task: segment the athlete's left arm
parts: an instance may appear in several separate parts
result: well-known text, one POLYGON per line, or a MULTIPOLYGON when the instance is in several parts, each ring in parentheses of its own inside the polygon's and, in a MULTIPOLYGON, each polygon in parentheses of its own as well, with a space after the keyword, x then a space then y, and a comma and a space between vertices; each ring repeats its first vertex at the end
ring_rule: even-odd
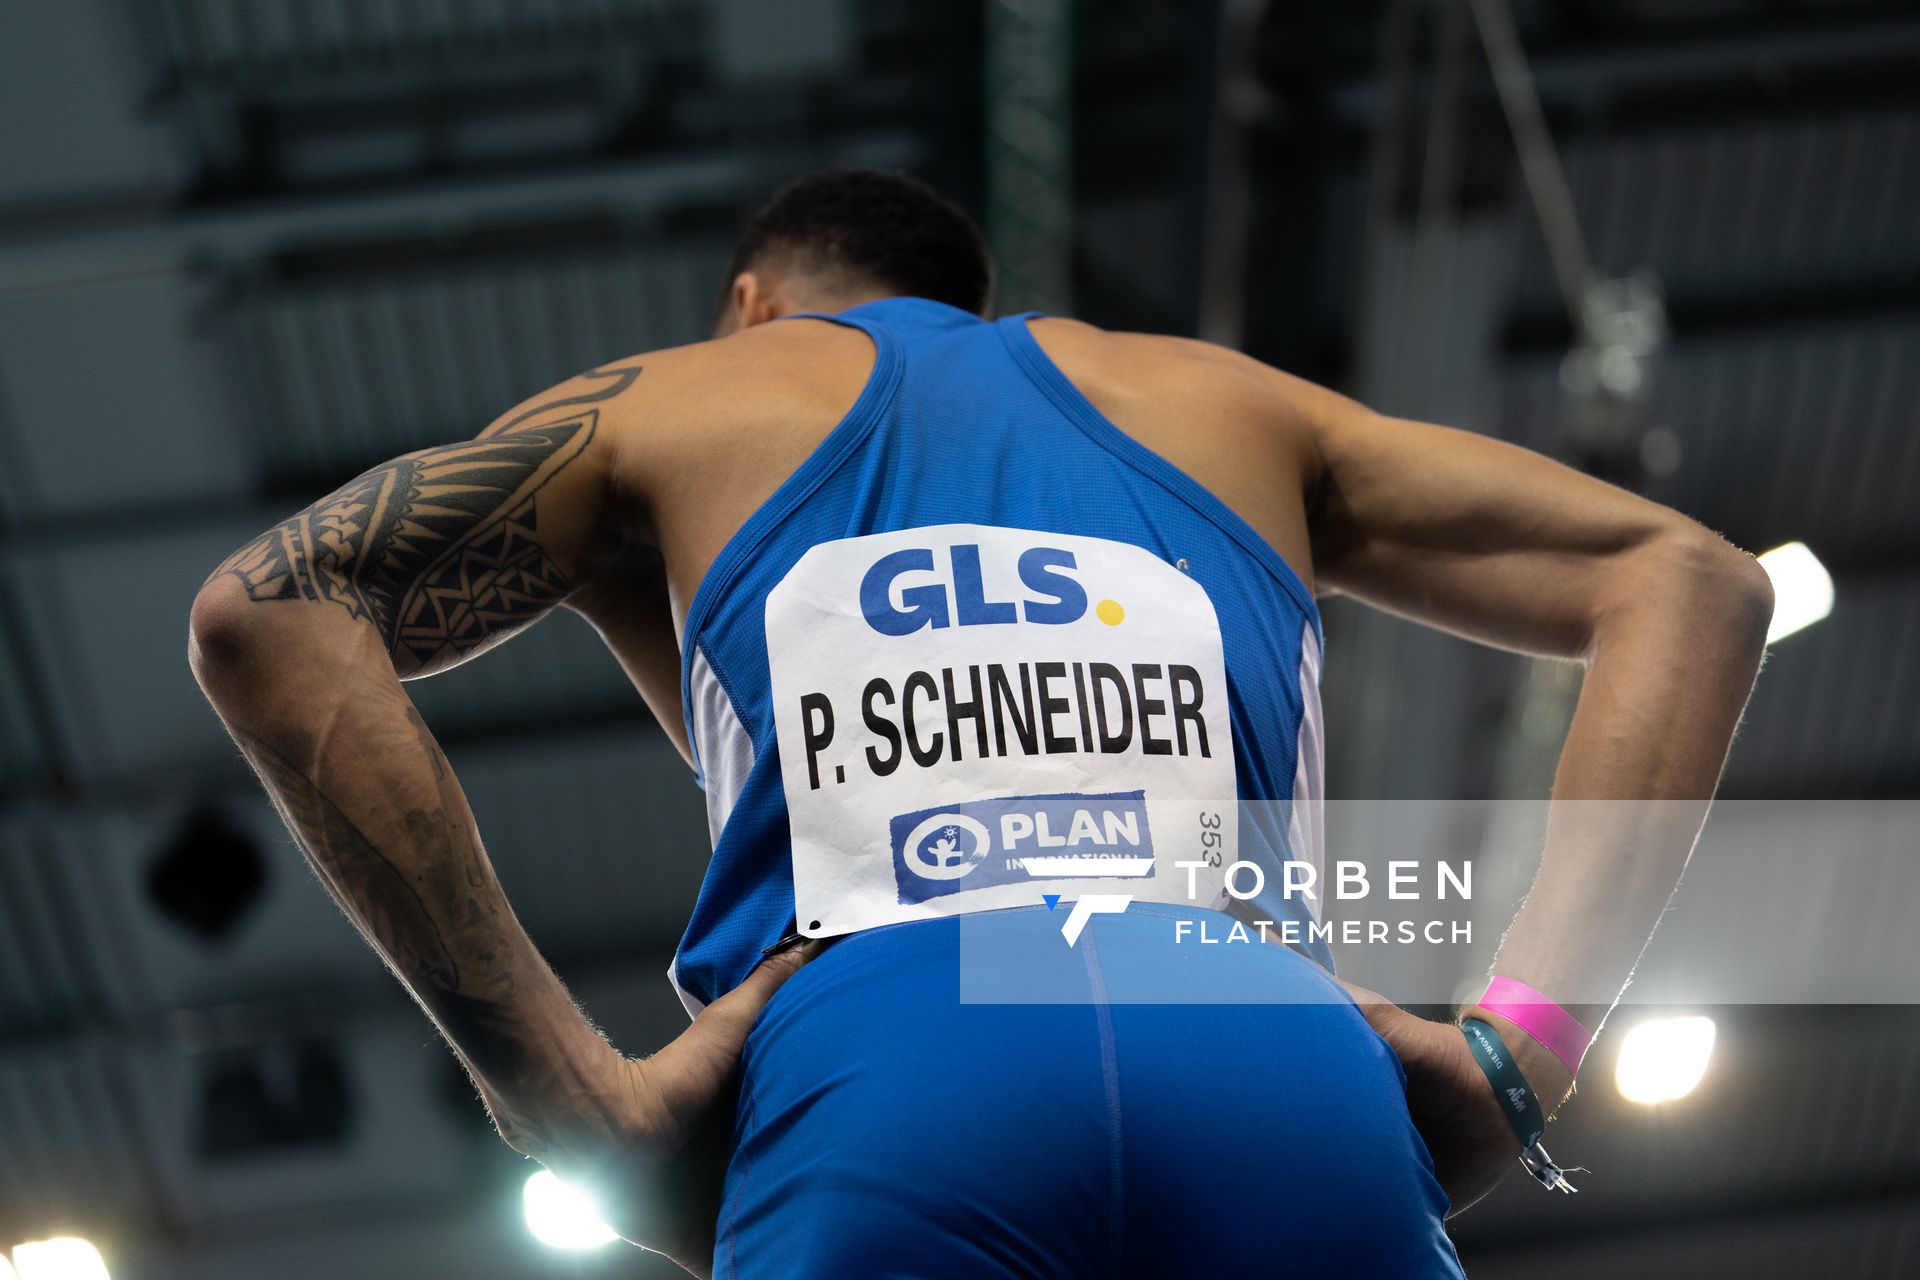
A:
MULTIPOLYGON (((577 1008, 509 908, 447 759, 408 697, 401 680, 444 670, 516 634, 574 596, 617 531, 616 426, 644 410, 642 367, 636 361, 586 373, 496 422, 477 439, 411 453, 374 468, 248 543, 214 571, 193 602, 190 655, 196 676, 325 886, 467 1064, 505 1138, 526 1153, 562 1167, 663 1161, 683 1149, 730 1074, 752 1017, 800 957, 778 958, 707 1009, 681 1037, 646 1061, 630 1061, 602 1039, 577 1008)), ((617 1223, 644 1243, 670 1251, 711 1226, 695 1212, 687 1223, 617 1223)))
MULTIPOLYGON (((1386 610, 1490 644, 1584 664, 1585 677, 1554 781, 1544 857, 1531 892, 1502 943, 1495 969, 1580 1010, 1594 1027, 1624 988, 1689 858, 1761 660, 1773 601, 1769 580, 1753 558, 1682 515, 1527 451, 1472 433, 1387 418, 1322 389, 1292 380, 1284 393, 1311 426, 1318 467, 1308 510, 1318 582, 1386 610)), ((1474 1011, 1497 1027, 1548 1110, 1568 1093, 1571 1077, 1559 1060, 1499 1014, 1474 1011)), ((1457 1031, 1442 1042, 1455 1065, 1465 1062, 1457 1031)), ((1402 1022, 1403 1038, 1420 1032, 1402 1022)))

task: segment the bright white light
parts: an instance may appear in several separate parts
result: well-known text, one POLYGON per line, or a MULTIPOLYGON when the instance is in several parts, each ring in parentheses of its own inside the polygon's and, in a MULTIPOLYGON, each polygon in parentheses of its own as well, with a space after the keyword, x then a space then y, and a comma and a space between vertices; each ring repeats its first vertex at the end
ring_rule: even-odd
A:
POLYGON ((1706 1071, 1717 1035, 1713 1019, 1701 1015, 1649 1020, 1635 1027, 1624 1039, 1619 1055, 1616 1074, 1617 1089, 1626 1100, 1653 1105, 1677 1099, 1689 1094, 1700 1082, 1706 1071))
POLYGON ((13 1260, 20 1280, 109 1280, 109 1272, 97 1248, 85 1239, 61 1237, 16 1245, 13 1251, 13 1260))
POLYGON ((1757 559, 1772 581, 1775 594, 1775 609, 1766 639, 1769 644, 1826 618, 1831 612, 1834 601, 1834 587, 1828 571, 1804 543, 1795 541, 1761 554, 1757 559))
POLYGON ((580 1190, 563 1182, 548 1170, 540 1170, 529 1177, 523 1192, 525 1218, 529 1230, 540 1241, 552 1247, 572 1250, 598 1248, 619 1238, 601 1219, 592 1198, 580 1190))
POLYGON ((17 1280, 17 1274, 14 1270, 4 1254, 0 1254, 0 1280, 17 1280))

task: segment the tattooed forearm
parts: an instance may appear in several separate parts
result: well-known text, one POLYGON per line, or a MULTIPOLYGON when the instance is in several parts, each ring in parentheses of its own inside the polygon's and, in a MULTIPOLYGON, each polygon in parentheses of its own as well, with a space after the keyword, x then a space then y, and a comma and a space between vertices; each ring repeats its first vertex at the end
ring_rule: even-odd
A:
MULTIPOLYGON (((442 991, 460 990, 460 968, 450 952, 435 915, 409 878, 281 748, 241 728, 233 732, 262 780, 278 812, 316 872, 369 939, 410 982, 423 980, 442 991)), ((407 815, 407 824, 417 830, 436 822, 444 828, 447 819, 443 810, 431 816, 416 808, 407 815)))
POLYGON ((508 1006, 519 986, 509 952, 517 928, 473 835, 470 815, 442 752, 410 705, 406 715, 431 763, 440 804, 394 814, 401 828, 392 835, 393 857, 311 775, 315 766, 295 764, 292 751, 239 728, 234 732, 307 860, 365 937, 388 961, 478 1076, 500 1086, 525 1078, 530 1063, 523 1022, 508 1006))
POLYGON ((218 568, 195 605, 194 670, 321 881, 471 1066, 497 1116, 541 1108, 617 1055, 583 1018, 508 906, 453 770, 396 679, 446 667, 524 627, 570 595, 574 573, 593 582, 608 509, 609 451, 595 438, 604 402, 634 384, 638 366, 598 371, 472 441, 425 450, 376 467, 255 540, 218 568))

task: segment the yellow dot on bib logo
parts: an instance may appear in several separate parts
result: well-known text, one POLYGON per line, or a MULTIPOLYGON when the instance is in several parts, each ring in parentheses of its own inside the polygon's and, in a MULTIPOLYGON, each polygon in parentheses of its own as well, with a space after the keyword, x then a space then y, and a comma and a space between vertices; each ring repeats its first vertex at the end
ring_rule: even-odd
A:
POLYGON ((1111 626, 1117 626, 1123 621, 1125 614, 1123 607, 1116 601, 1109 599, 1098 602, 1096 608, 1096 616, 1105 624, 1111 626))

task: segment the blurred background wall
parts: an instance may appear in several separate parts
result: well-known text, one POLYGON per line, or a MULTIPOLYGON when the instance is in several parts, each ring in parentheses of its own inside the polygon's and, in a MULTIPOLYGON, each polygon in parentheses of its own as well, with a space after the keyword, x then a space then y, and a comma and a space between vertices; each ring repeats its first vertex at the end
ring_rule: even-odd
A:
MULTIPOLYGON (((1193 0, 14 0, 0 11, 0 1245, 71 1231, 98 1241, 118 1279, 671 1275, 635 1250, 557 1253, 528 1236, 518 1202, 529 1167, 497 1142, 450 1055, 311 880, 194 688, 184 661, 186 606, 206 570, 249 535, 378 459, 475 432, 504 407, 586 366, 704 336, 737 224, 781 178, 827 163, 909 167, 982 216, 1002 257, 1004 307, 1068 310, 1102 325, 1206 335, 1400 413, 1501 435, 1629 482, 1754 550, 1803 539, 1833 572, 1833 616, 1775 648, 1725 784, 1733 797, 1912 798, 1920 767, 1920 8, 1881 0, 1518 0, 1514 17, 1559 154, 1588 269, 1556 272, 1465 0, 1193 0)), ((1455 1225, 1475 1277, 1920 1275, 1920 1021, 1909 1006, 1721 1009, 1719 1047, 1702 1088, 1662 1108, 1626 1104, 1596 1069, 1554 1146, 1595 1170, 1567 1201, 1515 1181, 1455 1225)), ((705 863, 706 829, 692 780, 586 627, 569 616, 413 693, 464 777, 503 881, 538 942, 624 1049, 651 1050, 682 1023, 663 971, 705 863)), ((1333 602, 1327 607, 1331 794, 1346 797, 1541 796, 1571 677, 1333 602)))

